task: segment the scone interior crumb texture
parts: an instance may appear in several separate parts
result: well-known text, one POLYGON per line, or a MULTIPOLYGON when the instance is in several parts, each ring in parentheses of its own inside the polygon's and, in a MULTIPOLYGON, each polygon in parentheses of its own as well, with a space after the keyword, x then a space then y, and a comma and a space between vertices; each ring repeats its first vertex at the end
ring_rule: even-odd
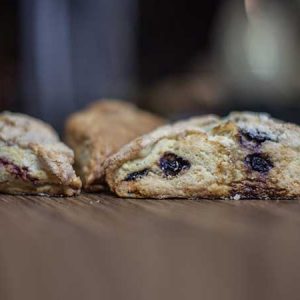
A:
POLYGON ((219 199, 292 199, 300 196, 300 130, 298 126, 273 119, 266 114, 244 113, 235 112, 224 118, 213 116, 199 117, 172 125, 162 127, 137 139, 124 147, 107 161, 106 179, 112 191, 123 197, 150 198, 196 198, 219 199))
POLYGON ((6 112, 0 113, 0 192, 4 193, 21 194, 42 194, 53 195, 70 196, 80 193, 81 181, 76 175, 72 166, 74 159, 73 151, 61 142, 53 129, 48 125, 43 122, 28 116, 21 114, 6 112))
POLYGON ((140 109, 134 105, 125 101, 109 99, 109 100, 102 99, 93 103, 84 109, 71 115, 66 122, 65 131, 65 135, 66 143, 75 151, 75 169, 82 179, 84 189, 90 191, 96 191, 101 189, 105 181, 104 174, 105 176, 104 164, 107 158, 118 151, 123 146, 141 135, 149 132, 166 123, 162 118, 140 109))

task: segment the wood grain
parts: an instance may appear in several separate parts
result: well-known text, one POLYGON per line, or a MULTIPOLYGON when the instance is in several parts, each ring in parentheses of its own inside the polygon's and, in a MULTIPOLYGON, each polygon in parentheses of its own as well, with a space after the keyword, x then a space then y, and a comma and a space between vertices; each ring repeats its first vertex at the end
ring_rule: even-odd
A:
POLYGON ((193 200, 135 200, 119 199, 107 194, 84 194, 75 198, 56 198, 13 196, 0 195, 0 299, 131 299, 298 299, 300 292, 299 282, 300 276, 300 201, 215 201, 193 200))

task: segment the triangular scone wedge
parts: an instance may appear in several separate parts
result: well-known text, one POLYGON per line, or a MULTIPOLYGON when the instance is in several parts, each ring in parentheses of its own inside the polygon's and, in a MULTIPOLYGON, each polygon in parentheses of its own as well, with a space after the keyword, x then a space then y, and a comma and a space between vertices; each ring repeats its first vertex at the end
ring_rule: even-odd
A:
POLYGON ((222 119, 210 116, 159 128, 151 133, 141 137, 124 147, 107 162, 106 179, 112 191, 123 197, 146 198, 194 198, 217 199, 292 199, 300 196, 300 130, 298 126, 273 119, 266 114, 244 113, 233 113, 222 119))
POLYGON ((97 191, 102 189, 105 181, 105 174, 104 165, 107 158, 118 151, 125 145, 134 139, 143 134, 150 132, 165 123, 165 120, 155 115, 137 108, 136 106, 130 103, 111 99, 107 100, 104 99, 93 103, 83 110, 72 114, 67 120, 65 128, 65 136, 67 144, 75 151, 75 167, 78 174, 82 180, 84 189, 90 191, 97 191))
POLYGON ((14 113, 5 112, 0 114, 0 192, 4 193, 19 194, 42 194, 71 196, 80 192, 81 182, 75 173, 72 166, 74 158, 73 151, 59 141, 58 136, 51 127, 43 122, 28 116, 14 113))

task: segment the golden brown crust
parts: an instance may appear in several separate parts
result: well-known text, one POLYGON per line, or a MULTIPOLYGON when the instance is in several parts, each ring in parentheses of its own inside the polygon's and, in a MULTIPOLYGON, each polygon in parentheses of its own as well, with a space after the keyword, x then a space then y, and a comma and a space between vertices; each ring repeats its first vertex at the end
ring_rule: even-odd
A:
POLYGON ((226 118, 220 119, 215 117, 208 122, 181 122, 177 124, 160 128, 151 133, 137 139, 124 147, 107 161, 106 179, 111 189, 121 197, 151 198, 170 198, 174 197, 187 198, 197 197, 214 199, 219 198, 248 199, 258 198, 265 199, 273 198, 292 199, 300 196, 300 130, 298 126, 273 119, 264 114, 242 113, 233 113, 226 118), (189 166, 174 176, 166 175, 160 164, 161 158, 167 153, 174 153, 178 158, 189 162, 189 166), (142 176, 135 175, 142 171, 142 176))
POLYGON ((75 151, 76 169, 82 180, 84 188, 93 191, 100 189, 104 180, 104 170, 103 166, 106 159, 111 155, 118 151, 121 147, 137 137, 150 131, 163 124, 164 121, 160 118, 137 108, 133 105, 124 101, 110 100, 101 100, 94 103, 85 109, 70 116, 66 123, 65 130, 65 136, 67 144, 75 151))
POLYGON ((5 112, 0 114, 0 192, 11 193, 21 193, 59 195, 71 196, 80 192, 81 182, 74 172, 72 165, 74 161, 74 155, 72 150, 59 141, 58 137, 54 130, 48 125, 43 122, 28 116, 14 113, 5 112))

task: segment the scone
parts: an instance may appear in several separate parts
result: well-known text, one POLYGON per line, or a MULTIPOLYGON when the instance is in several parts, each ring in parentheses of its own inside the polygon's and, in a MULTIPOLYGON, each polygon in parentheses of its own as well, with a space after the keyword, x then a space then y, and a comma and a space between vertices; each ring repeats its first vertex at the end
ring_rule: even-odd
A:
POLYGON ((19 194, 41 194, 71 196, 80 192, 81 184, 81 180, 76 175, 72 165, 74 158, 73 151, 59 141, 59 138, 51 127, 43 122, 28 116, 14 113, 5 112, 0 114, 0 192, 4 193, 19 194))
POLYGON ((94 103, 85 109, 72 115, 66 122, 65 134, 66 142, 75 152, 76 170, 80 176, 83 182, 83 186, 86 190, 95 191, 100 190, 104 182, 104 162, 108 157, 116 152, 124 145, 141 135, 149 132, 163 124, 164 121, 160 118, 137 108, 133 105, 123 101, 111 100, 102 100, 94 103))
POLYGON ((300 196, 300 127, 271 118, 265 114, 246 113, 233 113, 223 119, 216 117, 210 116, 159 128, 151 133, 138 138, 124 147, 107 161, 106 179, 112 191, 123 197, 146 198, 191 198, 214 199, 292 199, 300 196))

